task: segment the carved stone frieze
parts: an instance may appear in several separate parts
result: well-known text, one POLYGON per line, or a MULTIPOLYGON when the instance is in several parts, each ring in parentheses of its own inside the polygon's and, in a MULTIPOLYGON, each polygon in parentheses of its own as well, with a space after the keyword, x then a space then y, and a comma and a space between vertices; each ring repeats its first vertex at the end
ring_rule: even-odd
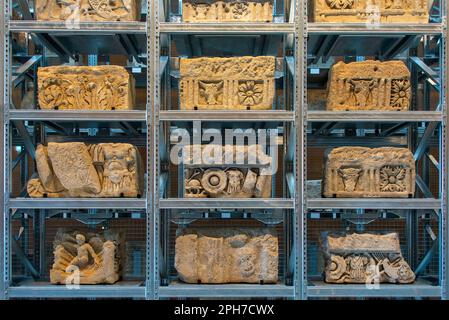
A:
POLYGON ((412 93, 411 88, 410 72, 405 64, 401 61, 389 61, 385 62, 375 61, 363 61, 350 63, 338 62, 332 67, 329 79, 327 103, 327 110, 335 111, 358 110, 402 111, 409 110, 412 93))
POLYGON ((182 5, 182 17, 184 22, 271 22, 273 19, 273 0, 183 0, 182 5))
POLYGON ((401 253, 399 238, 397 233, 379 234, 358 234, 332 233, 326 232, 322 234, 321 243, 321 247, 325 261, 325 281, 329 283, 364 283, 368 284, 385 283, 397 283, 402 284, 415 282, 415 274, 403 257, 401 253))
POLYGON ((177 235, 175 247, 175 267, 181 280, 188 283, 276 283, 278 278, 278 239, 270 229, 248 228, 233 229, 225 228, 199 228, 195 229, 186 229, 177 235))
POLYGON ((115 66, 105 65, 103 66, 59 66, 43 67, 38 69, 38 95, 39 105, 41 109, 60 109, 58 110, 71 109, 104 110, 124 110, 133 108, 134 94, 133 89, 134 87, 131 75, 122 66, 115 66))
POLYGON ((139 152, 135 146, 125 143, 104 143, 88 145, 81 142, 59 143, 49 142, 48 146, 38 145, 36 152, 36 159, 38 178, 29 180, 27 188, 30 197, 137 197, 143 194, 143 171, 139 152))
POLYGON ((351 147, 342 147, 334 149, 328 153, 325 162, 325 168, 323 188, 323 195, 326 197, 387 197, 391 198, 398 197, 413 197, 415 190, 415 180, 416 176, 415 167, 415 162, 412 154, 409 149, 404 148, 386 147, 379 148, 351 147))
POLYGON ((181 76, 180 87, 180 103, 181 109, 204 109, 208 110, 215 109, 234 109, 253 110, 272 109, 275 90, 275 57, 269 56, 260 56, 258 57, 216 58, 194 58, 192 59, 182 58, 180 64, 180 72, 181 76))

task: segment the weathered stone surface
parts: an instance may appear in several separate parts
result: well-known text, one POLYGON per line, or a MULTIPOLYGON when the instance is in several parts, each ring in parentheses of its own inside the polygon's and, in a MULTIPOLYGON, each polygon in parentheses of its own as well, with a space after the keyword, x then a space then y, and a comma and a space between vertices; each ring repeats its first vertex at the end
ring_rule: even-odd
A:
POLYGON ((343 147, 333 149, 327 156, 325 163, 325 170, 323 186, 323 196, 328 197, 386 197, 390 198, 399 197, 413 197, 415 190, 415 180, 416 176, 415 167, 415 162, 412 154, 409 149, 403 148, 385 147, 372 149, 363 147, 343 147))
POLYGON ((278 278, 278 238, 268 229, 259 229, 249 228, 235 229, 200 228, 196 229, 186 229, 176 237, 175 252, 175 267, 181 280, 190 283, 276 283, 278 278))
POLYGON ((405 64, 401 61, 389 61, 385 62, 375 61, 363 61, 350 63, 338 62, 332 67, 329 79, 327 105, 327 109, 332 111, 347 110, 363 110, 404 111, 409 110, 411 98, 411 91, 410 72, 405 64))
POLYGON ((140 14, 140 0, 67 0, 63 1, 57 0, 35 0, 36 16, 37 20, 59 21, 63 20, 72 21, 138 21, 140 14))
POLYGON ((42 145, 37 146, 36 155, 37 169, 39 178, 30 180, 27 187, 29 195, 34 197, 137 197, 143 193, 143 172, 139 153, 134 145, 123 143, 103 143, 91 145, 87 145, 81 142, 63 143, 50 143, 46 147, 42 145))
POLYGON ((348 0, 315 0, 312 2, 315 22, 353 23, 428 23, 429 19, 428 9, 431 2, 427 0, 348 0))
POLYGON ((184 22, 266 22, 271 22, 273 18, 273 0, 201 0, 183 0, 182 9, 182 17, 184 22))
POLYGON ((358 234, 332 233, 326 232, 322 234, 321 242, 321 246, 325 261, 325 281, 331 283, 365 283, 369 284, 382 283, 412 283, 415 279, 415 275, 401 254, 399 238, 397 233, 379 234, 358 234))
POLYGON ((43 67, 38 69, 38 93, 39 105, 41 109, 57 109, 61 110, 65 109, 124 110, 133 108, 134 95, 132 78, 124 67, 118 66, 105 65, 103 66, 59 66, 43 67))
POLYGON ((185 197, 202 198, 208 197, 215 198, 268 198, 271 196, 272 174, 272 158, 263 152, 263 148, 259 145, 243 146, 196 145, 192 146, 185 146, 184 152, 185 156, 184 161, 185 170, 184 174, 185 178, 185 197))
POLYGON ((252 57, 246 56, 245 57, 227 58, 195 58, 193 59, 181 58, 180 65, 180 73, 181 77, 180 86, 180 101, 181 109, 204 109, 208 110, 215 109, 249 109, 254 110, 271 109, 273 102, 275 90, 275 57, 269 56, 252 57))
POLYGON ((99 284, 103 283, 110 284, 114 283, 120 279, 122 268, 123 247, 120 234, 111 232, 106 232, 101 234, 78 232, 66 232, 59 230, 54 241, 54 262, 50 274, 50 280, 52 284, 99 284))

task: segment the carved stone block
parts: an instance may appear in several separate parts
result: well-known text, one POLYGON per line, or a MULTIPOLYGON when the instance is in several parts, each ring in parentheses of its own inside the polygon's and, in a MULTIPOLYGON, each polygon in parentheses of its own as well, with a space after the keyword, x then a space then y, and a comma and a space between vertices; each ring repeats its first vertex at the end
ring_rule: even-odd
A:
POLYGON ((272 108, 275 91, 275 57, 269 56, 249 57, 228 58, 197 58, 191 59, 181 58, 180 65, 180 101, 181 109, 203 109, 207 110, 216 109, 224 109, 263 110, 272 108))
POLYGON ((278 238, 268 229, 256 229, 252 228, 232 229, 203 228, 199 229, 186 229, 176 237, 175 252, 175 267, 181 280, 188 283, 276 283, 278 278, 278 238))
POLYGON ((38 93, 39 105, 41 109, 60 109, 58 110, 71 109, 104 110, 124 110, 133 108, 134 95, 133 88, 133 81, 131 76, 124 67, 105 65, 103 66, 57 66, 38 68, 38 93))
POLYGON ((36 20, 59 21, 138 21, 140 16, 140 0, 67 0, 63 1, 57 0, 35 0, 36 16, 36 20))
POLYGON ((76 231, 72 232, 66 232, 59 230, 53 243, 54 251, 54 262, 50 271, 50 280, 52 284, 112 284, 119 280, 121 275, 124 252, 123 242, 120 234, 111 232, 105 232, 100 234, 80 232, 76 231))
POLYGON ((415 180, 416 176, 414 156, 409 149, 403 148, 385 147, 372 149, 363 147, 342 147, 333 149, 327 156, 325 163, 325 168, 323 188, 323 195, 326 197, 352 197, 356 198, 367 197, 385 197, 389 198, 402 197, 413 197, 415 190, 415 180))
POLYGON ((182 17, 184 22, 256 22, 271 22, 273 19, 273 0, 183 0, 182 9, 182 17))
POLYGON ((350 23, 428 23, 429 20, 428 7, 431 3, 427 0, 313 0, 313 6, 314 18, 315 22, 350 23))
POLYGON ((327 105, 327 110, 335 111, 358 110, 404 111, 409 110, 411 98, 411 89, 410 72, 405 64, 401 61, 389 61, 385 62, 375 61, 363 61, 350 63, 338 62, 332 67, 329 79, 327 105))
POLYGON ((185 183, 185 197, 198 198, 204 198, 208 197, 213 198, 268 198, 271 196, 272 174, 272 157, 265 154, 260 145, 244 146, 226 146, 212 145, 200 146, 196 145, 192 146, 188 145, 184 150, 187 155, 184 159, 185 173, 184 171, 185 183), (197 162, 195 160, 197 149, 203 155, 197 162), (232 162, 226 161, 233 158, 232 162))
POLYGON ((332 233, 326 232, 322 234, 321 242, 321 246, 325 261, 325 281, 329 283, 364 283, 368 284, 383 283, 398 283, 402 284, 415 282, 415 274, 404 259, 401 253, 399 238, 397 233, 379 234, 358 234, 332 233))
POLYGON ((48 146, 38 145, 36 152, 36 158, 38 178, 29 180, 27 188, 30 197, 137 197, 143 194, 143 171, 139 152, 133 145, 124 143, 104 143, 88 145, 81 142, 61 143, 55 143, 49 142, 48 146))

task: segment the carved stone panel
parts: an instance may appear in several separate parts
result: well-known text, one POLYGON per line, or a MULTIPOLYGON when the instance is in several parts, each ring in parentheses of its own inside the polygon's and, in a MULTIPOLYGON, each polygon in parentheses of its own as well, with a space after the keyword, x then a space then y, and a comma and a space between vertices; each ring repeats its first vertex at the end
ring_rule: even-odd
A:
POLYGON ((278 239, 270 229, 246 228, 237 229, 199 228, 197 229, 186 229, 177 235, 175 247, 175 267, 181 280, 188 283, 276 283, 278 278, 278 239))
POLYGON ((428 23, 429 19, 429 6, 431 2, 427 0, 313 0, 313 6, 314 18, 315 22, 352 23, 428 23))
POLYGON ((183 0, 182 9, 182 17, 184 22, 251 22, 271 22, 273 19, 273 0, 183 0))
POLYGON ((88 145, 81 142, 61 143, 54 143, 50 142, 47 146, 39 145, 36 150, 36 158, 38 178, 29 180, 27 188, 30 197, 139 197, 143 191, 143 171, 139 152, 133 145, 124 143, 104 143, 88 145))
POLYGON ((69 233, 60 229, 56 235, 53 245, 54 251, 54 262, 50 271, 50 280, 52 284, 65 284, 69 285, 84 284, 112 284, 119 280, 121 276, 124 253, 124 248, 120 233, 106 232, 99 234, 74 231, 69 233))
POLYGON ((229 58, 195 58, 193 59, 181 58, 180 67, 180 103, 181 109, 201 109, 210 110, 214 109, 221 110, 226 109, 263 110, 272 108, 275 90, 275 57, 269 56, 252 57, 246 56, 245 57, 229 58))
POLYGON ((118 66, 103 65, 105 66, 55 66, 38 68, 38 95, 39 105, 41 109, 57 109, 61 110, 68 109, 107 110, 124 110, 133 108, 134 95, 133 88, 134 87, 132 78, 125 68, 118 66))
POLYGON ((272 177, 272 157, 265 154, 260 145, 244 146, 227 146, 211 145, 203 146, 195 145, 185 147, 185 152, 184 165, 185 189, 184 196, 191 198, 204 198, 208 197, 213 198, 269 198, 271 195, 272 177), (196 162, 196 151, 204 156, 199 158, 196 162), (232 162, 226 161, 233 158, 232 162))
POLYGON ((36 20, 59 21, 131 21, 140 21, 140 14, 141 0, 68 0, 64 1, 56 0, 35 0, 36 16, 36 20))
POLYGON ((352 197, 356 198, 369 197, 386 197, 390 198, 401 197, 413 197, 415 190, 415 180, 416 176, 415 167, 415 162, 412 154, 409 149, 404 148, 386 147, 372 149, 363 147, 341 147, 334 149, 328 153, 325 162, 325 168, 323 188, 323 195, 326 197, 352 197))
POLYGON ((415 282, 415 274, 403 257, 401 253, 399 238, 398 233, 378 234, 358 234, 332 233, 326 232, 322 234, 321 243, 321 247, 325 261, 325 281, 329 283, 364 283, 368 284, 385 283, 396 283, 403 284, 415 282))
POLYGON ((385 62, 375 61, 364 61, 349 63, 339 62, 334 65, 331 70, 328 87, 327 110, 335 111, 358 110, 403 111, 410 110, 411 90, 410 72, 405 64, 401 61, 389 61, 385 62))

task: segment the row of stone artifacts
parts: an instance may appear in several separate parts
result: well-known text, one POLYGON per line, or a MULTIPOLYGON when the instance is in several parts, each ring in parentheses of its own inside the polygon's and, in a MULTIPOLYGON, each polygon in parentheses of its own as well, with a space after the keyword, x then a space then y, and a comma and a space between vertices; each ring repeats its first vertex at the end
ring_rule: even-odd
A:
MULTIPOLYGON (((275 96, 275 72, 276 58, 271 56, 261 56, 255 57, 246 56, 230 58, 180 58, 180 81, 179 86, 180 108, 185 110, 272 110, 275 96)), ((50 109, 125 110, 134 108, 134 81, 125 68, 118 66, 51 66, 38 69, 38 100, 41 109, 50 109)), ((410 71, 402 61, 366 61, 349 63, 339 62, 332 67, 329 78, 327 100, 327 110, 334 111, 375 110, 392 111, 405 111, 410 109, 411 92, 410 71)))
MULTIPOLYGON (((429 0, 309 0, 309 5, 315 22, 324 22, 347 23, 357 22, 386 23, 428 23, 430 7, 433 1, 429 0)), ((66 20, 93 21, 140 21, 141 0, 69 0, 65 1, 53 0, 36 0, 36 20, 43 20, 57 21, 66 20)), ((203 23, 222 22, 273 22, 273 16, 274 0, 182 0, 182 18, 184 22, 199 22, 203 23)))
MULTIPOLYGON (((188 283, 259 283, 276 283, 278 279, 279 246, 277 237, 274 231, 266 228, 199 228, 195 229, 184 229, 177 234, 175 245, 175 267, 181 280, 188 283)), ((320 240, 325 263, 324 270, 324 280, 329 283, 396 283, 400 284, 411 283, 415 280, 415 275, 401 254, 398 233, 376 234, 352 234, 324 232, 320 240)), ((113 284, 121 278, 125 260, 123 234, 111 232, 98 233, 72 232, 58 231, 54 244, 54 261, 50 274, 51 284, 98 284, 102 283, 113 284)))
MULTIPOLYGON (((47 146, 39 145, 36 150, 36 162, 38 177, 30 179, 27 186, 28 194, 33 197, 141 197, 144 193, 144 174, 139 152, 135 146, 125 143, 110 143, 88 144, 81 142, 57 143, 50 142, 47 146)), ((347 197, 351 198, 372 197, 390 198, 413 197, 415 190, 415 162, 412 154, 407 148, 384 147, 380 148, 352 147, 338 147, 326 153, 323 188, 322 192, 324 197, 347 197)), ((185 160, 184 175, 184 196, 188 198, 270 198, 272 189, 272 157, 265 153, 260 145, 246 146, 229 146, 210 145, 197 147, 203 151, 208 147, 210 154, 220 151, 222 157, 212 164, 201 162, 193 164, 187 156, 185 160), (234 165, 221 161, 228 158, 236 159, 234 165), (238 157, 247 165, 242 167, 236 164, 238 157), (252 155, 257 155, 254 162, 248 161, 252 155)), ((196 147, 188 145, 187 151, 196 147)))

